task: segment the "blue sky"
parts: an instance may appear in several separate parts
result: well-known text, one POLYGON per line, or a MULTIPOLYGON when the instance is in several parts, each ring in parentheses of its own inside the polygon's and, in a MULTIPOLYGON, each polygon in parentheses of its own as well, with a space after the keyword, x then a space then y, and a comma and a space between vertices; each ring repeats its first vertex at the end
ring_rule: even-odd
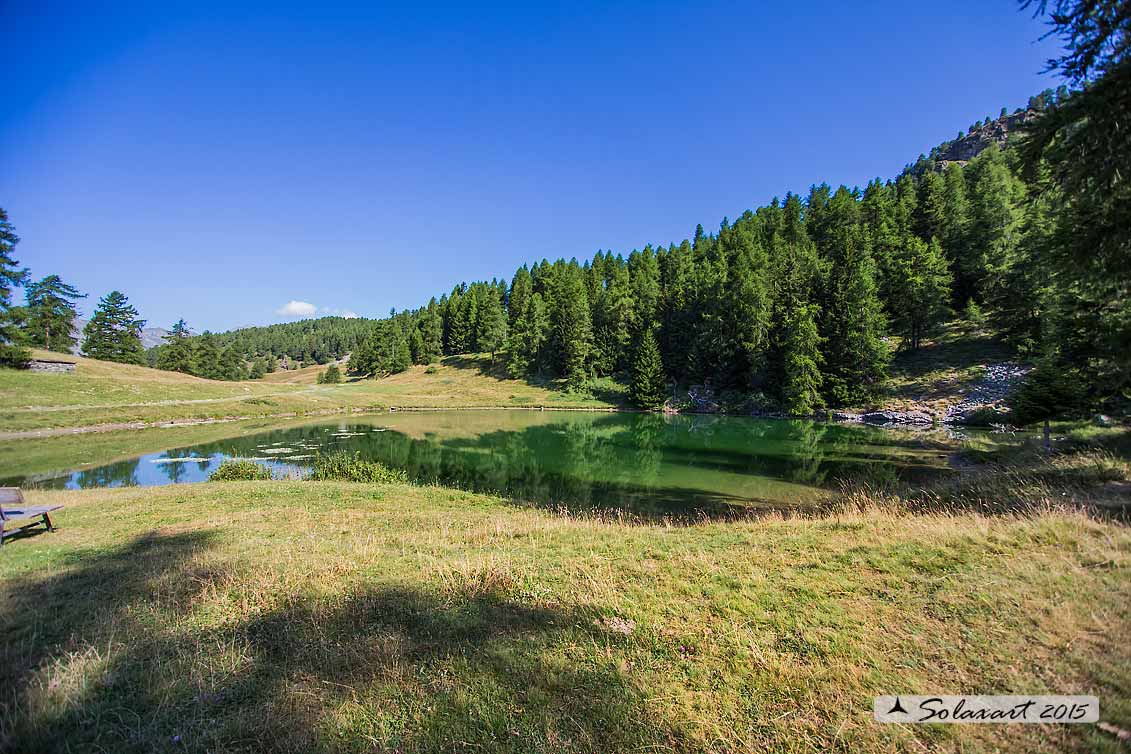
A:
POLYGON ((311 303, 315 312, 354 312, 368 317, 422 304, 462 280, 508 275, 524 261, 675 242, 741 211, 820 181, 862 186, 870 177, 891 177, 920 153, 1005 106, 1013 109, 1056 80, 1040 73, 1054 43, 1037 41, 1044 27, 1009 0, 775 3, 669 2, 450 4, 178 2, 101 4, 8 0, 0 4, 0 69, 8 73, 0 121, 0 201, 23 239, 16 255, 37 277, 56 272, 91 295, 82 308, 115 287, 126 293, 152 325, 167 326, 183 315, 195 329, 220 329, 285 320, 310 310, 287 302, 311 303))

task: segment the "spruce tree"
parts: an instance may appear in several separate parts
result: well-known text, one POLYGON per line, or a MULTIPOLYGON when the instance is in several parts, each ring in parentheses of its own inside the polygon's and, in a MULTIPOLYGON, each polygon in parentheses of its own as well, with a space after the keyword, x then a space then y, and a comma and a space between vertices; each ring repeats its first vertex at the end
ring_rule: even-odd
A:
POLYGON ((239 381, 247 378, 246 365, 242 357, 233 345, 229 345, 220 352, 218 364, 218 370, 217 374, 218 378, 231 381, 239 381))
POLYGON ((900 333, 913 350, 917 350, 923 337, 935 329, 949 314, 948 303, 950 299, 952 277, 938 240, 933 238, 929 244, 916 237, 912 236, 905 239, 904 246, 897 259, 889 309, 892 314, 892 325, 895 331, 900 333))
POLYGON ((592 345, 592 335, 590 313, 583 274, 575 259, 567 264, 563 263, 555 271, 550 304, 551 337, 555 348, 559 371, 571 388, 580 388, 588 378, 588 368, 592 345))
POLYGON ((810 304, 802 304, 787 312, 783 324, 783 365, 782 406, 789 415, 810 416, 823 406, 822 389, 823 379, 821 371, 822 358, 820 348, 822 341, 817 328, 817 307, 810 304))
POLYGON ((30 352, 18 344, 19 334, 11 303, 12 288, 26 284, 28 276, 27 270, 19 267, 19 262, 14 258, 13 253, 19 239, 4 210, 0 207, 0 366, 17 367, 24 367, 30 358, 30 352))
POLYGON ((963 250, 963 256, 957 259, 957 299, 961 301, 972 297, 983 303, 986 299, 987 282, 1006 263, 1020 237, 1021 205, 1024 195, 1024 186, 1011 171, 1004 154, 994 145, 979 154, 966 169, 971 184, 969 195, 971 217, 968 242, 963 250))
POLYGON ((26 295, 27 336, 30 343, 46 349, 70 353, 77 342, 73 332, 77 312, 74 301, 85 298, 86 294, 79 293, 74 287, 62 281, 58 275, 50 275, 27 286, 26 295))
POLYGON ((632 378, 630 396, 637 407, 651 410, 658 409, 665 403, 666 384, 663 372, 663 366, 658 344, 653 332, 651 328, 645 330, 639 339, 632 362, 632 378))
POLYGON ((220 352, 213 334, 206 330, 202 335, 197 338, 193 355, 192 374, 209 379, 224 379, 220 362, 220 352))
POLYGON ((625 368, 628 364, 628 355, 635 313, 634 301, 628 265, 619 255, 615 258, 610 255, 605 257, 601 269, 602 275, 595 304, 591 309, 593 316, 594 343, 592 361, 596 372, 601 375, 610 375, 625 368))
POLYGON ((185 321, 181 318, 174 325, 170 333, 163 337, 165 344, 160 347, 156 365, 158 369, 180 372, 188 374, 194 373, 194 349, 191 339, 191 334, 185 321))
POLYGON ((831 199, 827 211, 827 228, 824 247, 818 247, 830 265, 823 295, 821 335, 826 340, 824 387, 826 397, 833 406, 847 405, 865 400, 873 393, 886 373, 888 350, 883 340, 884 322, 874 280, 874 268, 866 235, 859 221, 856 199, 847 188, 841 187, 831 199))
POLYGON ((145 355, 140 336, 146 321, 139 318, 136 308, 129 304, 126 296, 118 291, 112 291, 100 300, 99 304, 83 331, 84 338, 82 349, 85 356, 100 360, 141 365, 145 363, 145 355))
POLYGON ((336 384, 341 383, 342 379, 340 370, 336 363, 331 363, 320 376, 321 382, 324 384, 336 384))
POLYGON ((420 358, 422 363, 426 364, 431 363, 439 359, 443 354, 442 333, 442 321, 436 299, 432 297, 421 319, 420 328, 422 339, 420 358))
POLYGON ((477 311, 476 336, 477 349, 490 352, 493 361, 497 351, 504 347, 507 333, 507 321, 502 302, 494 290, 488 288, 477 311))
POLYGON ((546 359, 544 353, 549 330, 549 319, 546 306, 541 293, 534 292, 529 298, 523 310, 519 315, 513 328, 508 335, 507 346, 507 371, 515 379, 540 374, 545 367, 546 359))
POLYGON ((733 382, 744 387, 754 385, 765 372, 772 311, 770 284, 767 278, 769 269, 768 256, 749 220, 734 226, 728 236, 726 253, 729 259, 729 272, 725 288, 724 318, 734 343, 735 361, 730 370, 733 382))

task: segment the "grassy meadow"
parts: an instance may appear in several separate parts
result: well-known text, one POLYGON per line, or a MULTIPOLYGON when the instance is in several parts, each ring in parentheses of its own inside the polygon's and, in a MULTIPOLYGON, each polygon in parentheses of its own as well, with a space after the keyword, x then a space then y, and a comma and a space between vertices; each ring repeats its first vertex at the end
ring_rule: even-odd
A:
POLYGON ((394 407, 523 407, 606 408, 622 402, 624 392, 613 384, 587 395, 565 392, 556 381, 541 385, 504 378, 486 354, 449 357, 430 367, 415 366, 405 373, 378 380, 355 380, 336 385, 315 385, 316 369, 294 371, 296 383, 281 380, 230 382, 208 380, 171 372, 35 351, 42 358, 69 358, 77 363, 75 374, 52 374, 0 368, 0 433, 122 424, 319 414, 346 411, 374 411, 394 407))
POLYGON ((1121 525, 1053 508, 1025 516, 962 512, 915 514, 882 497, 857 495, 838 514, 675 525, 616 517, 576 517, 525 508, 498 498, 433 487, 315 482, 216 482, 163 488, 31 493, 31 503, 63 503, 58 532, 9 541, 0 560, 4 644, 0 664, 0 749, 12 751, 768 751, 1119 751, 1114 739, 1091 726, 880 726, 870 722, 871 696, 891 692, 1097 693, 1105 720, 1130 728, 1131 534, 1121 525))

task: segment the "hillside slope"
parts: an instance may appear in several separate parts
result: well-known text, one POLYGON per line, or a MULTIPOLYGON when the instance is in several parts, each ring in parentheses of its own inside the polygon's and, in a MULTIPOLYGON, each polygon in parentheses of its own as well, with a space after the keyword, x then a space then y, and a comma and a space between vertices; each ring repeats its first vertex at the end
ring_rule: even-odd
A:
POLYGON ((439 365, 413 367, 408 372, 383 379, 353 380, 337 385, 314 385, 319 367, 289 373, 297 382, 269 381, 222 382, 143 367, 35 351, 39 358, 66 358, 76 361, 76 374, 54 374, 0 368, 0 433, 173 421, 287 416, 384 409, 392 406, 448 408, 473 407, 531 407, 606 408, 621 402, 622 395, 612 386, 600 397, 565 393, 556 382, 540 385, 504 378, 491 368, 488 356, 472 355, 445 358, 439 365))

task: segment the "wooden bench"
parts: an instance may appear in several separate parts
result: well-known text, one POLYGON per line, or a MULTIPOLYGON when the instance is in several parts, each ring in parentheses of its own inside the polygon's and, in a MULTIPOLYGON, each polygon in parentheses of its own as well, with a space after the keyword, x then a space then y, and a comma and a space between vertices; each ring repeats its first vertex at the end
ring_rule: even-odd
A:
POLYGON ((63 505, 43 506, 25 506, 22 491, 15 487, 0 487, 0 546, 6 538, 14 536, 25 530, 43 524, 49 532, 56 529, 49 516, 50 512, 63 508, 63 505), (9 522, 13 521, 23 522, 9 528, 9 522))

